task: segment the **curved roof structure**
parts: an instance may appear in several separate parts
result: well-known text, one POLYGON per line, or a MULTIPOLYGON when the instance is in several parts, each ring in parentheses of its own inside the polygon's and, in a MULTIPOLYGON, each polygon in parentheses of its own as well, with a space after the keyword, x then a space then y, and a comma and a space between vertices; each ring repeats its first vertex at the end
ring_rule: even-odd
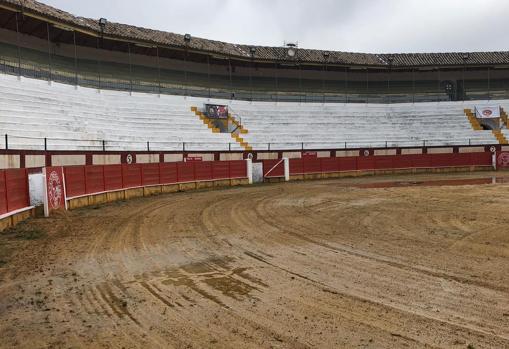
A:
MULTIPOLYGON (((94 36, 104 35, 105 38, 148 45, 169 47, 219 55, 245 60, 252 59, 259 61, 285 61, 289 60, 286 47, 276 47, 241 45, 206 39, 193 37, 189 43, 185 42, 184 35, 144 28, 109 21, 102 32, 97 19, 79 17, 34 0, 0 0, 0 7, 14 11, 21 12, 26 16, 30 16, 94 36), (251 47, 255 48, 254 56, 251 53, 251 47)), ((326 62, 332 64, 389 67, 435 66, 474 65, 504 65, 509 64, 509 51, 485 52, 421 53, 381 54, 358 53, 335 51, 327 51, 299 48, 294 60, 301 63, 322 64, 326 62)))

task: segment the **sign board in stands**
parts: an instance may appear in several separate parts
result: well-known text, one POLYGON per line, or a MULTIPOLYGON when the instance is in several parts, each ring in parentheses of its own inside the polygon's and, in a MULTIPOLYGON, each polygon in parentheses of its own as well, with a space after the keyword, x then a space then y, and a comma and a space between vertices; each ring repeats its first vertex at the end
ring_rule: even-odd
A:
POLYGON ((206 114, 208 118, 215 119, 227 119, 228 117, 228 106, 224 105, 223 105, 206 104, 206 114))
POLYGON ((480 119, 493 118, 499 118, 500 116, 500 106, 475 106, 476 116, 476 117, 480 119))
POLYGON ((317 156, 317 152, 315 151, 304 151, 306 152, 302 152, 302 157, 309 157, 316 158, 317 156))

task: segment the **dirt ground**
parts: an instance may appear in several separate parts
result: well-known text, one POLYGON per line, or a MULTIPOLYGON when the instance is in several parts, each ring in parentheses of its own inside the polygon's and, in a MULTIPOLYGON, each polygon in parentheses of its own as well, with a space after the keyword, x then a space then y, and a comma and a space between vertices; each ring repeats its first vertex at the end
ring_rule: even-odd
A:
POLYGON ((430 179, 486 177, 489 173, 377 177, 300 182, 172 194, 71 211, 48 219, 33 219, 0 235, 0 348, 410 348, 509 348, 509 184, 418 187, 359 188, 346 185, 396 180, 411 184, 430 179))

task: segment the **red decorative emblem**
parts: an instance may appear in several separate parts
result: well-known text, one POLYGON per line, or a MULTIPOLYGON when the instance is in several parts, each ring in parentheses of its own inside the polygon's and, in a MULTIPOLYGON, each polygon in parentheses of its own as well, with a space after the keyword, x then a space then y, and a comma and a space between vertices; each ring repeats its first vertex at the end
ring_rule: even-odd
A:
POLYGON ((62 202, 62 196, 63 190, 61 180, 59 175, 56 171, 52 171, 49 176, 47 181, 48 185, 48 201, 52 209, 57 209, 61 208, 62 202))
POLYGON ((505 152, 506 153, 500 153, 497 159, 497 164, 501 167, 509 167, 509 153, 505 152))

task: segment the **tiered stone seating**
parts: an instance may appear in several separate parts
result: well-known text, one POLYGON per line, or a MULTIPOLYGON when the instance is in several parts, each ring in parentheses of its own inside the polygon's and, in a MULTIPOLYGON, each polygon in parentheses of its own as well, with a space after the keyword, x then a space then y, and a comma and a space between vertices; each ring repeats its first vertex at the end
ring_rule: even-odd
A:
POLYGON ((402 104, 346 104, 282 103, 212 100, 202 98, 165 95, 104 91, 43 81, 0 74, 0 129, 2 134, 8 134, 10 149, 43 149, 45 136, 49 150, 102 150, 104 139, 106 150, 146 150, 149 141, 151 150, 182 150, 185 142, 185 149, 211 151, 242 150, 241 146, 232 139, 228 133, 213 133, 191 110, 191 106, 201 107, 206 103, 229 104, 234 115, 249 132, 241 136, 255 150, 268 150, 284 149, 312 149, 372 147, 460 145, 491 144, 498 143, 491 131, 474 131, 463 111, 466 108, 473 108, 476 102, 463 103, 454 102, 402 104))
POLYGON ((8 134, 10 149, 42 149, 46 136, 49 150, 102 150, 102 141, 105 140, 106 150, 147 150, 147 142, 150 142, 150 150, 182 150, 184 145, 186 150, 228 150, 228 143, 232 143, 232 149, 240 149, 228 134, 212 134, 206 125, 190 112, 190 104, 183 97, 148 94, 132 94, 115 91, 103 91, 60 84, 25 78, 18 80, 15 76, 0 75, 0 128, 2 134, 8 134))
POLYGON ((401 104, 375 104, 371 105, 339 104, 315 104, 281 103, 277 105, 273 103, 242 103, 236 102, 233 108, 238 115, 242 117, 242 123, 250 132, 243 137, 256 149, 267 149, 266 143, 271 143, 271 149, 288 149, 313 148, 317 149, 324 148, 359 147, 410 146, 462 145, 469 144, 491 144, 497 142, 491 131, 474 131, 463 112, 465 103, 456 102, 401 104))

